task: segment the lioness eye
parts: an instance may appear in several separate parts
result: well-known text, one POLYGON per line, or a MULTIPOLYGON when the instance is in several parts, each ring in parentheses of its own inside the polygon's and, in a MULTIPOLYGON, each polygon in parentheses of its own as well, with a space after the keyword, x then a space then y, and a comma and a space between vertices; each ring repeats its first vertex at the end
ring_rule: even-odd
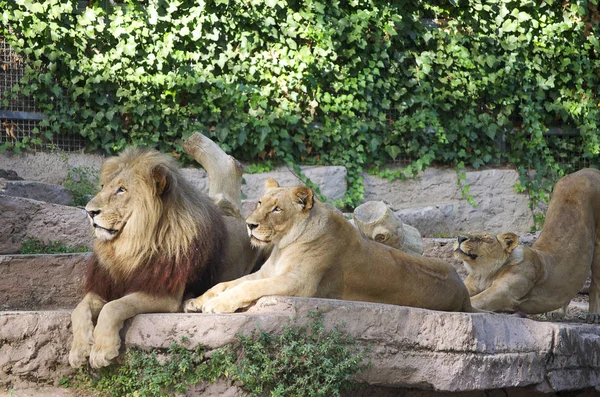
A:
POLYGON ((281 211, 280 207, 277 206, 273 208, 272 212, 281 212, 281 211))
POLYGON ((123 187, 119 187, 116 192, 116 194, 123 193, 126 191, 123 187))

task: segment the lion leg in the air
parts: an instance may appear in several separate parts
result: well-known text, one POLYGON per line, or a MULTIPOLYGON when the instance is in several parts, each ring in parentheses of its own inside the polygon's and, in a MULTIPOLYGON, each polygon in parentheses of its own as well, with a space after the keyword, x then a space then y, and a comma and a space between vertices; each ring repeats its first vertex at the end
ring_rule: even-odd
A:
POLYGON ((589 323, 600 323, 600 242, 597 242, 594 248, 594 257, 591 268, 591 283, 589 291, 589 311, 586 317, 586 321, 589 323))
POLYGON ((551 321, 563 321, 567 313, 567 309, 570 302, 568 302, 560 308, 556 310, 546 313, 546 317, 551 321))
POLYGON ((139 313, 168 312, 176 312, 180 309, 181 293, 177 296, 154 296, 144 293, 137 292, 127 295, 119 299, 106 303, 100 312, 97 324, 93 334, 94 344, 90 354, 90 365, 94 368, 99 368, 104 367, 110 364, 112 360, 118 356, 121 343, 119 333, 125 321, 139 313))
POLYGON ((227 204, 224 208, 229 209, 229 203, 240 215, 242 210, 241 201, 241 184, 243 172, 242 167, 239 162, 232 157, 228 155, 213 141, 200 133, 196 132, 183 143, 183 148, 185 152, 193 158, 207 171, 209 183, 209 196, 216 204, 220 201, 227 204))
POLYGON ((220 283, 211 288, 202 295, 194 299, 190 299, 184 302, 183 308, 185 313, 192 312, 200 312, 205 302, 218 296, 224 292, 241 284, 249 280, 254 280, 262 277, 262 273, 256 271, 255 273, 244 276, 234 280, 220 283))
POLYGON ((205 302, 202 307, 202 312, 207 313, 232 313, 240 308, 247 307, 260 298, 264 296, 278 295, 291 296, 300 296, 307 297, 314 296, 318 283, 305 282, 294 279, 286 275, 279 276, 255 280, 246 281, 236 286, 205 302))
POLYGON ((72 367, 78 368, 86 364, 94 342, 93 335, 94 327, 93 322, 97 317, 106 302, 94 293, 88 293, 72 312, 71 319, 73 338, 69 355, 69 362, 72 367))

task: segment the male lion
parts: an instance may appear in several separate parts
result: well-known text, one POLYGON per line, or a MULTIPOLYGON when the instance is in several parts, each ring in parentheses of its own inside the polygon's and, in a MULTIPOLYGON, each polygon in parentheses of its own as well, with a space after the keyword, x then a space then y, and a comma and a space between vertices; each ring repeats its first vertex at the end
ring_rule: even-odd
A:
POLYGON ((470 274, 465 281, 474 307, 491 311, 516 311, 532 314, 548 312, 560 308, 563 316, 566 307, 583 285, 591 269, 592 275, 588 321, 597 323, 600 318, 600 213, 600 170, 583 169, 559 180, 554 187, 542 233, 531 248, 520 246, 516 234, 506 233, 496 236, 486 235, 459 236, 454 244, 455 256, 463 261, 470 274))
POLYGON ((262 196, 254 212, 246 220, 253 245, 259 246, 272 245, 273 251, 259 271, 233 281, 218 284, 203 295, 184 304, 184 310, 211 313, 228 313, 249 305, 260 297, 268 295, 283 295, 331 298, 385 303, 448 311, 472 311, 467 289, 456 272, 450 265, 435 259, 413 256, 363 237, 341 214, 314 199, 312 190, 307 187, 280 187, 274 179, 266 181, 266 194, 262 196))
POLYGON ((81 367, 89 359, 91 366, 96 368, 106 366, 118 355, 120 344, 119 332, 125 320, 139 313, 160 312, 175 312, 180 310, 184 294, 190 293, 196 296, 218 282, 239 277, 251 271, 254 256, 243 219, 224 216, 208 197, 197 191, 183 178, 174 159, 157 151, 129 148, 119 155, 105 161, 101 170, 101 191, 85 206, 95 234, 94 253, 88 267, 84 298, 72 313, 73 340, 69 358, 72 367, 81 367))

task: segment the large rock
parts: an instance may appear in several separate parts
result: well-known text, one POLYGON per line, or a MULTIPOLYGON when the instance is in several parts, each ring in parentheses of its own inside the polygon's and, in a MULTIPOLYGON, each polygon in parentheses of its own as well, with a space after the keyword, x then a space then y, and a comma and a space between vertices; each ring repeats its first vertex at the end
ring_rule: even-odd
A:
POLYGON ((477 204, 475 208, 463 198, 455 170, 429 168, 414 179, 389 181, 375 176, 365 175, 364 181, 365 189, 365 200, 383 200, 399 215, 402 221, 415 227, 425 236, 446 235, 453 236, 460 232, 479 231, 487 231, 495 233, 510 231, 520 234, 529 232, 533 223, 533 217, 529 207, 528 195, 516 193, 514 186, 520 180, 516 170, 498 169, 466 172, 466 180, 462 183, 470 185, 470 193, 477 204))
POLYGON ((91 253, 81 254, 33 255, 14 255, 0 256, 0 310, 41 310, 74 308, 82 296, 87 261, 91 253))
MULTIPOLYGON (((345 167, 337 166, 301 166, 303 174, 307 177, 314 183, 318 185, 322 194, 326 197, 328 201, 335 201, 343 198, 346 192, 347 186, 346 179, 346 171, 345 167)), ((259 174, 244 174, 243 176, 245 183, 242 187, 242 191, 246 199, 257 201, 264 193, 264 185, 267 178, 274 178, 282 186, 298 186, 304 184, 291 170, 285 167, 280 167, 272 171, 259 174)))
POLYGON ((0 179, 0 194, 17 197, 22 197, 45 202, 63 205, 71 205, 73 200, 73 196, 71 192, 62 186, 48 183, 33 181, 22 181, 20 180, 12 181, 4 179, 0 179))
MULTIPOLYGON (((265 297, 246 313, 226 315, 190 314, 153 314, 139 315, 127 322, 123 332, 126 345, 146 348, 166 348, 173 342, 181 343, 182 337, 187 337, 186 346, 192 347, 200 343, 214 349, 237 340, 237 334, 249 335, 259 327, 269 333, 281 332, 293 321, 302 324, 309 322, 308 312, 318 309, 324 312, 325 327, 340 326, 363 347, 369 347, 366 354, 372 365, 357 380, 365 383, 401 390, 407 388, 456 392, 519 388, 548 392, 595 388, 600 391, 600 327, 582 324, 539 322, 512 316, 489 314, 448 313, 390 305, 319 299, 276 297, 265 297)), ((0 384, 24 387, 31 378, 41 383, 55 383, 64 375, 73 373, 66 362, 70 341, 69 312, 6 312, 0 315, 0 375, 0 384)))
POLYGON ((46 244, 51 241, 59 241, 68 247, 92 247, 90 225, 84 210, 79 208, 47 203, 20 197, 14 197, 0 194, 0 225, 2 225, 2 233, 0 233, 0 254, 10 254, 17 253, 26 239, 37 239, 46 244))

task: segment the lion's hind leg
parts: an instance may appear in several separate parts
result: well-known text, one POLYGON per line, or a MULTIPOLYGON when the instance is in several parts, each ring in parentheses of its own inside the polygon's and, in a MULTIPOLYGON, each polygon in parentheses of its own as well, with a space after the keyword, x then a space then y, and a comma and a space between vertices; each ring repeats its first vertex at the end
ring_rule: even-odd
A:
POLYGON ((594 249, 594 256, 591 268, 591 283, 589 291, 589 312, 586 317, 586 321, 589 323, 600 323, 600 240, 597 240, 594 249))
POLYGON ((100 312, 97 324, 94 330, 94 344, 90 354, 90 365, 95 368, 100 368, 109 365, 114 358, 118 356, 121 343, 120 339, 119 332, 123 325, 124 321, 140 313, 175 312, 179 310, 181 303, 181 293, 177 296, 153 296, 146 293, 136 292, 110 302, 105 305, 100 312))
POLYGON ((106 302, 96 294, 92 293, 88 293, 72 312, 71 319, 73 338, 71 348, 69 354, 69 362, 72 367, 79 368, 87 363, 94 341, 93 335, 94 327, 93 323, 106 302))

